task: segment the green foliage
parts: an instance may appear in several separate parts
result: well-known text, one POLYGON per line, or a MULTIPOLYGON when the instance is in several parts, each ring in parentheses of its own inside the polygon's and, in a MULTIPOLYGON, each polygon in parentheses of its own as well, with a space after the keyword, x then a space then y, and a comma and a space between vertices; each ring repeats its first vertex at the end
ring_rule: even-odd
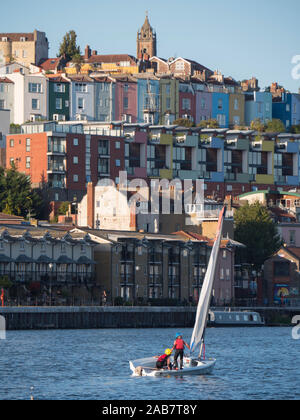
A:
POLYGON ((10 134, 17 134, 21 133, 21 125, 12 123, 11 125, 10 123, 10 134))
POLYGON ((8 276, 0 276, 0 288, 9 289, 11 286, 12 288, 13 283, 9 280, 8 276))
POLYGON ((278 119, 273 119, 273 120, 268 122, 266 126, 266 130, 264 130, 268 133, 283 133, 287 130, 286 129, 282 121, 278 119))
POLYGON ((213 119, 209 119, 211 120, 205 120, 200 122, 197 126, 197 127, 204 128, 219 128, 219 124, 217 120, 213 119))
POLYGON ((11 169, 5 169, 0 167, 0 211, 5 213, 24 217, 31 216, 37 216, 42 205, 42 201, 38 194, 31 189, 31 183, 29 177, 22 173, 18 172, 14 164, 12 164, 11 169))
POLYGON ((79 73, 81 69, 81 65, 83 64, 83 59, 81 55, 79 54, 74 54, 76 55, 72 56, 72 61, 75 66, 77 74, 79 73))
POLYGON ((295 134, 300 134, 300 125, 294 125, 290 127, 289 132, 295 134))
POLYGON ((60 46, 59 52, 59 56, 61 56, 65 55, 67 60, 71 60, 75 55, 80 55, 80 48, 76 43, 77 36, 75 31, 74 30, 70 30, 70 31, 66 33, 60 46))
POLYGON ((66 215, 69 209, 69 204, 71 203, 67 202, 63 202, 60 206, 58 210, 58 214, 61 215, 66 215))
POLYGON ((280 237, 279 237, 276 224, 273 222, 267 209, 258 202, 251 205, 247 204, 241 207, 236 211, 234 216, 235 228, 235 239, 247 246, 247 262, 254 265, 256 269, 260 269, 264 262, 276 252, 278 251, 282 244, 280 237))
POLYGON ((179 125, 178 126, 190 128, 190 127, 194 127, 194 123, 188 119, 182 118, 180 118, 176 120, 172 123, 175 125, 179 125))
POLYGON ((264 132, 265 130, 265 126, 258 117, 257 119, 256 119, 252 121, 250 126, 251 130, 254 130, 260 132, 264 132))

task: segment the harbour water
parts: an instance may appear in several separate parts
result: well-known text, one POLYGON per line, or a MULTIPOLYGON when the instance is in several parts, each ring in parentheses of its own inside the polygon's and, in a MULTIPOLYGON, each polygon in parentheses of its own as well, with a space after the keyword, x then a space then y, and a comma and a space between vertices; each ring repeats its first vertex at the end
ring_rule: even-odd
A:
MULTIPOLYGON (((1 379, 0 400, 30 399, 31 393, 34 399, 77 400, 178 400, 231 399, 274 399, 285 400, 300 399, 300 341, 292 339, 292 328, 269 328, 209 328, 206 333, 206 344, 207 356, 217 358, 217 364, 213 375, 202 377, 162 378, 132 377, 129 368, 128 360, 162 353, 168 347, 172 346, 177 329, 70 330, 28 331, 7 331, 6 340, 0 340, 0 373, 1 379)), ((188 341, 192 334, 192 329, 182 329, 183 337, 188 341)))

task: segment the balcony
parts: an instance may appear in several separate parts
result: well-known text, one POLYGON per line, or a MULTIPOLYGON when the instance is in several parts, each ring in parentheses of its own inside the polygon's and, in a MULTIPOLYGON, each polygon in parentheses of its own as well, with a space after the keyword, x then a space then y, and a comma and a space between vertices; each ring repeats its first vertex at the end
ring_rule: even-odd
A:
POLYGON ((5 270, 0 270, 0 277, 4 276, 14 284, 22 284, 34 282, 39 282, 47 286, 71 285, 90 284, 96 284, 96 277, 95 273, 89 273, 67 272, 56 272, 56 271, 52 273, 48 272, 30 271, 21 272, 5 270))
POLYGON ((66 170, 64 165, 60 164, 50 163, 48 166, 47 173, 53 173, 64 174, 66 170))
POLYGON ((66 151, 65 145, 56 146, 52 145, 48 147, 47 155, 65 155, 66 151))

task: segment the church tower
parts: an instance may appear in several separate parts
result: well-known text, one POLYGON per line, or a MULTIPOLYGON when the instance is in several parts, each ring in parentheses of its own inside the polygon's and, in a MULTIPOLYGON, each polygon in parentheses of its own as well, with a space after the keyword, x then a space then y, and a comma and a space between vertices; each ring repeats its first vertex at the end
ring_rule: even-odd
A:
POLYGON ((145 22, 144 23, 141 29, 138 31, 137 36, 137 59, 142 59, 144 54, 148 55, 150 58, 154 56, 156 56, 157 52, 156 45, 156 34, 152 27, 151 26, 148 19, 148 13, 146 12, 145 22))

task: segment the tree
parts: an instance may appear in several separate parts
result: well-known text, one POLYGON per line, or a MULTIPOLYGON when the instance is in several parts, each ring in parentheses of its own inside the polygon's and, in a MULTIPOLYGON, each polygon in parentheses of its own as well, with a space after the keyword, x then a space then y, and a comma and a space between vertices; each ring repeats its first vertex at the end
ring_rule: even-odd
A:
POLYGON ((300 125, 294 125, 290 127, 289 132, 293 134, 300 134, 300 125))
POLYGON ((75 66, 77 75, 80 72, 81 68, 82 65, 84 60, 83 59, 81 55, 79 54, 75 54, 72 58, 72 62, 75 66))
POLYGON ((260 132, 264 132, 265 130, 265 124, 261 123, 263 122, 258 118, 254 120, 253 120, 250 125, 251 130, 254 130, 260 132))
POLYGON ((257 202, 251 205, 247 204, 241 207, 236 211, 234 216, 235 228, 235 239, 247 246, 247 253, 248 263, 252 264, 258 271, 265 261, 278 251, 282 244, 282 241, 278 233, 276 224, 272 220, 266 207, 257 202))
POLYGON ((58 210, 58 214, 61 215, 66 215, 69 210, 70 203, 66 201, 67 202, 63 202, 60 206, 58 210))
POLYGON ((194 127, 194 123, 188 119, 184 118, 180 118, 176 120, 172 123, 175 125, 179 125, 178 126, 190 128, 190 127, 194 127))
POLYGON ((61 44, 60 43, 59 55, 57 56, 65 56, 68 61, 70 61, 74 56, 78 54, 80 55, 80 48, 76 43, 77 36, 75 31, 74 30, 70 30, 70 31, 66 33, 61 44))
POLYGON ((215 128, 219 128, 219 124, 217 120, 213 119, 209 119, 211 120, 204 120, 200 122, 197 126, 197 127, 204 128, 211 128, 211 129, 215 128))
POLYGON ((7 214, 12 214, 23 217, 34 216, 39 213, 43 203, 38 194, 32 190, 31 185, 30 178, 22 173, 18 172, 14 164, 12 164, 11 168, 5 170, 0 167, 0 211, 1 211, 7 214))
POLYGON ((266 132, 269 133, 284 133, 286 130, 286 128, 281 120, 277 119, 273 119, 273 120, 268 122, 266 126, 266 132))

